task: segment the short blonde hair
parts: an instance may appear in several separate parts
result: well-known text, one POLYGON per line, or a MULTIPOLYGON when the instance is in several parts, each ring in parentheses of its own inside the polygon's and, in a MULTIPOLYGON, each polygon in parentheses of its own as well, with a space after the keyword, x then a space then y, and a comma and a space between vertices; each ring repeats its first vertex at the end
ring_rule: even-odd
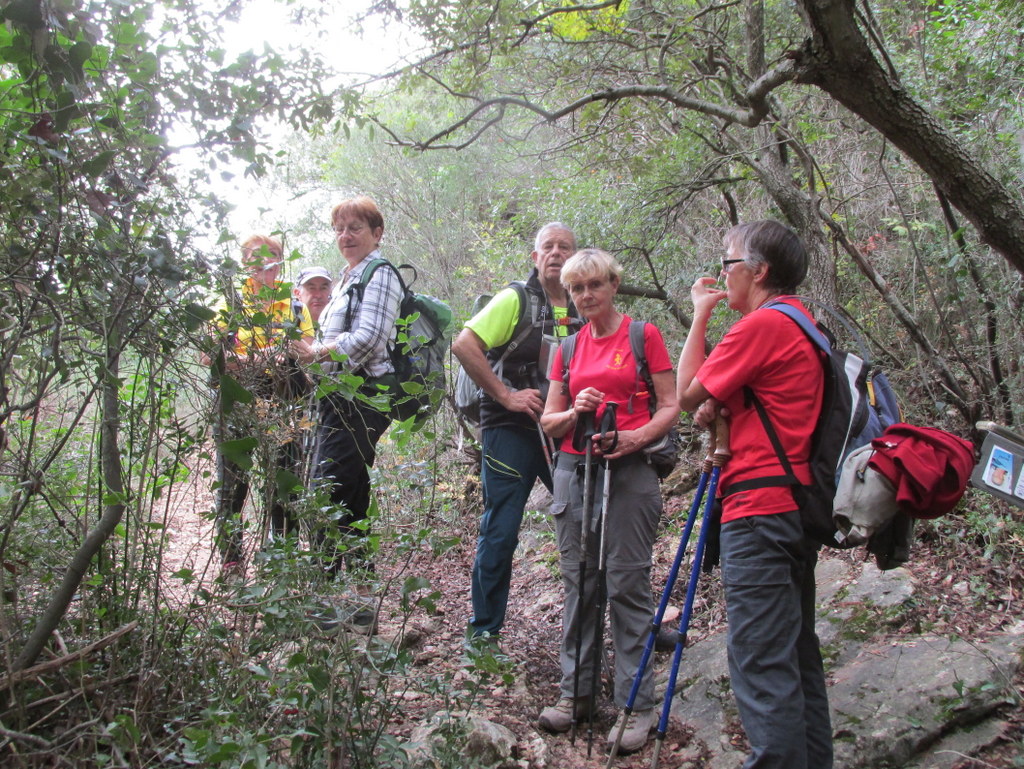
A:
POLYGON ((621 266, 613 256, 607 252, 596 248, 586 248, 578 251, 564 263, 561 273, 561 283, 567 290, 572 282, 577 282, 596 276, 619 282, 623 271, 621 266))

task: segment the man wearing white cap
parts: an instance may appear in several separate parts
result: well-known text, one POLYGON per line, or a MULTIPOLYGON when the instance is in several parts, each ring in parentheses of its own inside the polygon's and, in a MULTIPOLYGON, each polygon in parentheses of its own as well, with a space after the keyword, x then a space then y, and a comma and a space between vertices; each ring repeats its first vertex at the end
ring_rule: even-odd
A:
POLYGON ((314 323, 318 322, 321 313, 329 302, 333 283, 332 275, 326 268, 319 266, 313 266, 302 269, 296 279, 293 289, 293 296, 307 308, 314 323))

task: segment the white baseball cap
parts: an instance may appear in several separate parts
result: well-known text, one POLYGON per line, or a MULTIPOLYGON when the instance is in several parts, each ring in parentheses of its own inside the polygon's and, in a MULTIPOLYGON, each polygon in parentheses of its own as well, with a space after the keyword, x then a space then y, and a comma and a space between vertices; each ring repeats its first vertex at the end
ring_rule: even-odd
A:
POLYGON ((316 277, 321 277, 333 282, 333 277, 329 271, 325 268, 320 266, 314 266, 301 269, 294 284, 300 286, 310 279, 316 277))

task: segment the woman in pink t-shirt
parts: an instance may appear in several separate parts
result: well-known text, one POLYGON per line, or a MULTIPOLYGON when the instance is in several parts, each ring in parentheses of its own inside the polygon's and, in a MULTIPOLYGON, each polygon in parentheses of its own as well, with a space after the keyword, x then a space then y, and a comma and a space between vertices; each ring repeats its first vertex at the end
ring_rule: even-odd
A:
MULTIPOLYGON (((641 377, 630 345, 630 318, 616 309, 613 301, 621 280, 621 268, 611 255, 597 249, 583 249, 564 264, 561 279, 586 324, 578 331, 565 382, 561 347, 553 357, 550 389, 541 423, 546 432, 561 443, 555 468, 552 512, 556 526, 565 596, 560 661, 562 672, 559 702, 540 713, 540 726, 556 733, 570 730, 574 718, 588 721, 595 661, 602 653, 597 643, 598 611, 598 524, 602 507, 603 468, 606 464, 611 474, 604 540, 605 576, 612 641, 615 649, 615 699, 617 707, 624 708, 654 615, 650 584, 651 554, 662 508, 659 480, 641 449, 665 436, 678 417, 671 362, 659 331, 651 324, 644 324, 644 352, 653 385, 653 394, 641 377), (595 479, 592 509, 583 515, 584 451, 572 443, 578 421, 591 418, 599 426, 609 402, 617 403, 618 441, 613 449, 607 437, 595 436, 592 441, 595 479), (588 525, 587 554, 582 556, 582 526, 588 525), (587 565, 581 602, 580 578, 584 559, 587 565)), ((620 752, 633 752, 643 747, 655 722, 652 667, 648 667, 621 741, 620 752)), ((610 744, 618 732, 618 723, 609 735, 610 744)))
POLYGON ((814 624, 816 547, 803 534, 798 504, 791 487, 774 481, 784 472, 750 395, 762 403, 799 481, 810 482, 808 466, 812 432, 822 404, 823 370, 817 349, 793 320, 769 305, 784 302, 807 312, 794 293, 807 274, 808 256, 798 236, 780 223, 766 220, 735 226, 725 236, 726 253, 721 265, 725 288, 719 288, 712 277, 699 278, 690 290, 695 314, 679 363, 677 391, 682 409, 695 413, 697 423, 706 426, 718 411, 730 421, 731 460, 722 473, 721 569, 729 628, 727 642, 731 684, 751 750, 743 769, 831 769, 833 762, 832 735, 822 661, 814 624), (705 357, 705 333, 713 309, 722 302, 742 315, 710 354, 705 357))

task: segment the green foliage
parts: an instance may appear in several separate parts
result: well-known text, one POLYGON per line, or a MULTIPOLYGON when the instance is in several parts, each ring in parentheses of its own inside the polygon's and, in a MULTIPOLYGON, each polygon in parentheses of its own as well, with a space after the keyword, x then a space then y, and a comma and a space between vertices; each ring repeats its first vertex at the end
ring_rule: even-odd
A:
MULTIPOLYGON (((583 41, 596 32, 612 33, 620 31, 624 28, 630 5, 627 0, 595 10, 574 10, 559 13, 553 16, 552 31, 561 38, 574 41, 583 41)), ((578 8, 579 5, 568 0, 562 0, 561 8, 578 8)))
MULTIPOLYGON (((111 682, 44 711, 37 708, 55 693, 31 680, 16 688, 8 729, 30 729, 78 765, 402 766, 406 758, 387 729, 407 691, 424 692, 454 712, 468 711, 484 686, 511 682, 513 670, 493 648, 469 648, 458 682, 417 666, 398 635, 370 642, 318 633, 319 601, 350 586, 325 584, 315 554, 294 541, 277 542, 256 557, 257 577, 242 586, 214 582, 205 563, 168 563, 173 510, 189 505, 207 516, 213 476, 208 424, 216 412, 196 351, 215 352, 206 334, 218 285, 206 259, 234 248, 236 234, 222 229, 227 205, 205 189, 234 160, 283 196, 307 195, 309 214, 277 222, 297 246, 292 257, 342 264, 320 212, 341 197, 364 191, 378 200, 386 216, 385 256, 418 267, 421 291, 443 297, 464 319, 474 296, 525 275, 536 228, 556 218, 576 229, 580 242, 616 252, 631 286, 666 298, 620 297, 623 310, 659 322, 672 347, 683 338, 687 289, 698 275, 714 272, 732 218, 794 217, 796 197, 837 222, 886 283, 885 300, 837 245, 823 238, 818 274, 832 266, 837 301, 856 317, 901 392, 908 419, 964 430, 971 414, 1021 420, 1021 284, 963 225, 946 222, 931 183, 848 113, 807 88, 777 89, 759 130, 650 96, 591 100, 555 121, 550 113, 597 92, 634 85, 658 88, 731 109, 748 108, 747 90, 759 75, 742 5, 660 0, 582 10, 575 3, 421 1, 379 5, 417 25, 437 56, 363 92, 340 88, 308 50, 300 60, 270 48, 234 56, 218 38, 219 10, 199 3, 0 3, 0 328, 0 617, 7 660, 14 661, 56 606, 61 637, 76 649, 131 621, 142 625, 110 653, 78 662, 59 682, 111 682), (260 140, 267 118, 299 128, 285 152, 260 140), (885 302, 900 299, 934 354, 910 337, 885 302), (946 362, 967 393, 962 406, 934 374, 935 357, 946 362), (72 560, 102 523, 103 548, 71 569, 72 560), (62 581, 81 574, 60 608, 62 581), (459 151, 416 152, 430 142, 459 151), (199 160, 185 158, 178 142, 191 144, 199 160), (449 133, 470 106, 481 110, 449 133)), ((901 81, 1006 181, 1021 176, 1019 2, 928 3, 869 3, 863 8, 901 81)), ((396 577, 377 591, 389 622, 404 631, 413 615, 437 613, 440 591, 416 567, 473 538, 477 498, 448 452, 457 426, 444 409, 423 425, 397 424, 384 440, 373 474, 376 496, 368 532, 375 553, 396 577)), ((270 452, 302 419, 260 411, 249 381, 226 370, 217 374, 223 414, 251 419, 248 435, 222 443, 223 452, 254 471, 254 505, 243 521, 246 540, 262 541, 267 503, 301 484, 290 470, 265 478, 270 452)), ((940 540, 979 547, 990 569, 1012 569, 1024 539, 1005 509, 976 502, 933 525, 940 540)), ((765 67, 781 64, 807 33, 790 2, 765 2, 765 67)), ((1005 607, 999 574, 962 579, 962 588, 980 604, 1005 607)), ((311 494, 298 502, 304 527, 328 524, 342 513, 311 494)), ((851 619, 851 633, 870 624, 916 621, 907 613, 872 610, 851 619)), ((318 391, 357 392, 359 377, 343 376, 318 391)), ((712 321, 711 338, 719 337, 735 318, 723 311, 712 321)), ((447 761, 459 766, 454 720, 447 761)), ((804 236, 822 235, 814 219, 802 223, 804 236)), ((315 21, 319 10, 296 3, 294 10, 315 21)), ((546 539, 548 522, 527 520, 546 539)))

